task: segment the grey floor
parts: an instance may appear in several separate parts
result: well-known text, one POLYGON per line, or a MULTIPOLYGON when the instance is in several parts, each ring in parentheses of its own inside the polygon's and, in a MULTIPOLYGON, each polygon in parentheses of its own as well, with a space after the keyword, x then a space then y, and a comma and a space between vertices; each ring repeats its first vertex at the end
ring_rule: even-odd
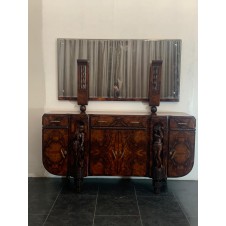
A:
POLYGON ((175 226, 198 225, 198 182, 194 181, 168 180, 168 191, 159 195, 153 194, 152 179, 148 179, 92 178, 85 178, 83 187, 83 191, 79 194, 75 192, 73 181, 68 185, 60 178, 28 178, 28 225, 33 226, 40 225, 65 226, 69 225, 82 226, 153 226, 157 225, 162 226, 175 226))

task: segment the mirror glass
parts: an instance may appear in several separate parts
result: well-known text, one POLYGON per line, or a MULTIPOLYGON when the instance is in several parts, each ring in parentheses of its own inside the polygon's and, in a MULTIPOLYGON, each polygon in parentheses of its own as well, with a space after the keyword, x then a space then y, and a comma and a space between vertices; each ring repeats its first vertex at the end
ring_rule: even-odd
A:
POLYGON ((181 62, 181 40, 124 40, 80 39, 65 39, 59 38, 57 42, 58 90, 58 99, 66 100, 69 99, 76 99, 77 93, 77 59, 85 59, 89 61, 89 94, 90 100, 147 100, 148 98, 150 67, 152 60, 162 60, 161 97, 161 101, 179 101, 180 66, 181 62))

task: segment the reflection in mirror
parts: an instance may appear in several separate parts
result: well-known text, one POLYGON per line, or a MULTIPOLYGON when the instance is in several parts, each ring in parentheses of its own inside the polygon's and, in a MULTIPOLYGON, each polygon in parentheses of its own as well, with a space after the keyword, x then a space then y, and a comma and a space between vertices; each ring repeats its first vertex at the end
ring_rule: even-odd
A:
POLYGON ((89 83, 89 93, 90 99, 107 100, 147 100, 148 96, 150 69, 151 60, 162 60, 161 97, 162 101, 179 101, 179 84, 180 72, 181 50, 181 40, 110 40, 78 39, 57 39, 58 68, 58 99, 76 99, 77 95, 77 59, 87 59, 89 62, 89 74, 90 78, 89 83))

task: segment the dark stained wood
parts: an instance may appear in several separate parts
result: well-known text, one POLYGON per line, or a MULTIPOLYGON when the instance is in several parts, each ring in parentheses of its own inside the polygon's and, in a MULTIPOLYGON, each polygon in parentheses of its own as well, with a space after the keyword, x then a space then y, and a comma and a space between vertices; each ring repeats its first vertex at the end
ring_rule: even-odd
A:
POLYGON ((67 115, 59 114, 50 114, 52 115, 47 114, 42 117, 42 125, 45 127, 68 127, 69 123, 69 117, 67 115))
POLYGON ((42 137, 43 135, 42 142, 42 156, 43 164, 47 171, 55 175, 67 175, 68 150, 68 129, 64 129, 54 128, 55 129, 44 128, 43 130, 42 137))
POLYGON ((90 151, 90 175, 110 175, 133 176, 145 176, 147 173, 147 150, 148 146, 147 131, 147 126, 148 118, 145 116, 141 117, 137 116, 97 116, 93 115, 95 116, 91 116, 91 131, 90 146, 92 147, 90 151))
POLYGON ((189 173, 192 169, 194 162, 195 134, 195 129, 196 125, 195 118, 186 114, 176 114, 170 113, 170 115, 161 113, 156 115, 114 115, 60 114, 44 114, 42 121, 43 125, 42 140, 42 147, 43 163, 47 171, 55 175, 68 176, 73 176, 76 180, 78 191, 81 187, 82 178, 89 175, 126 176, 147 176, 153 179, 153 184, 156 190, 162 186, 159 182, 167 181, 162 176, 173 177, 180 177, 189 173), (155 134, 160 127, 162 131, 161 143, 158 143, 155 134), (158 159, 156 153, 159 154, 158 159))
POLYGON ((125 128, 133 128, 131 129, 140 128, 147 128, 148 124, 147 123, 148 117, 146 116, 138 116, 132 115, 134 116, 122 115, 91 115, 90 121, 91 123, 91 127, 106 127, 111 128, 109 127, 116 128, 120 127, 125 128))
MULTIPOLYGON (((89 101, 141 101, 146 102, 150 99, 146 98, 108 98, 98 97, 100 98, 96 97, 89 97, 89 101)), ((179 102, 179 98, 169 98, 171 99, 164 98, 160 98, 160 101, 163 102, 179 102)), ((77 101, 77 97, 58 97, 58 100, 73 100, 77 101)))
POLYGON ((150 73, 149 90, 149 105, 152 106, 159 106, 160 102, 160 97, 161 79, 162 61, 158 60, 154 61, 153 60, 150 69, 150 73))
POLYGON ((168 168, 167 173, 168 177, 179 177, 187 175, 191 170, 193 166, 194 162, 195 137, 195 126, 196 122, 194 117, 170 117, 169 122, 170 120, 169 140, 168 163, 168 168))
POLYGON ((89 120, 88 115, 84 114, 74 114, 70 116, 70 132, 69 130, 70 138, 70 159, 69 174, 72 176, 76 177, 77 173, 76 164, 77 159, 76 158, 76 154, 75 152, 77 151, 75 147, 75 142, 77 141, 77 137, 79 133, 80 129, 80 126, 83 125, 84 133, 84 159, 82 173, 83 177, 87 176, 88 174, 88 168, 89 148, 89 120))
MULTIPOLYGON (((163 165, 166 166, 167 166, 168 150, 168 120, 167 116, 159 116, 153 115, 151 116, 150 125, 150 150, 149 169, 149 176, 152 177, 153 177, 153 169, 154 167, 153 162, 154 156, 154 152, 153 148, 154 140, 153 133, 154 135, 154 128, 158 125, 160 125, 163 129, 163 137, 162 144, 163 142, 162 152, 162 156, 161 154, 163 165)), ((166 168, 164 169, 166 170, 166 168)), ((166 173, 166 171, 164 172, 166 173)))
POLYGON ((77 60, 77 75, 78 79, 77 92, 77 99, 78 105, 88 105, 89 95, 89 65, 87 60, 77 60))
POLYGON ((171 130, 176 129, 195 129, 196 125, 196 122, 194 117, 188 116, 190 117, 170 117, 169 122, 169 126, 171 130))

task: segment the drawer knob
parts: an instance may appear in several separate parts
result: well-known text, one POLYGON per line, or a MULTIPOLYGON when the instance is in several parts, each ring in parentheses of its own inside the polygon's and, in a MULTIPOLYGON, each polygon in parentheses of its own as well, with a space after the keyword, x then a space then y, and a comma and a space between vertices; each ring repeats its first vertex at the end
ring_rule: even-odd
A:
POLYGON ((178 125, 187 125, 187 123, 185 122, 181 122, 179 123, 178 121, 178 125))
POLYGON ((54 120, 50 121, 50 123, 60 123, 62 121, 57 120, 54 120))

